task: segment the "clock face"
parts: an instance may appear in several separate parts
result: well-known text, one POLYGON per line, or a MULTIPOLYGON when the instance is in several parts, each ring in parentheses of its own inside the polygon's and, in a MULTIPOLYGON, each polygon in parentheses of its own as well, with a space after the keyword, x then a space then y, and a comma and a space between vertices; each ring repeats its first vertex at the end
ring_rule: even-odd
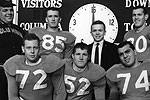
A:
POLYGON ((76 10, 74 14, 72 16, 69 23, 69 31, 76 36, 76 43, 81 42, 81 39, 85 40, 82 42, 89 44, 93 42, 93 39, 90 32, 91 30, 91 25, 93 21, 100 20, 104 22, 106 26, 106 35, 104 36, 105 40, 110 42, 113 43, 117 35, 118 31, 118 23, 116 18, 114 14, 110 9, 103 5, 95 3, 91 3, 80 7, 80 8, 76 10))

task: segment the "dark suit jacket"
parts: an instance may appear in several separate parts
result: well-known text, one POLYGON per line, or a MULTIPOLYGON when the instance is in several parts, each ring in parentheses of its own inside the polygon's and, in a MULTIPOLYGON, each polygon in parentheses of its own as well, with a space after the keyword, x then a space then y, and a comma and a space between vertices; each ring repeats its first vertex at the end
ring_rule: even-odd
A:
MULTIPOLYGON (((105 41, 104 41, 101 54, 101 65, 106 71, 115 64, 120 62, 117 50, 117 46, 115 44, 105 41)), ((106 99, 107 100, 109 96, 109 90, 110 92, 109 87, 106 83, 105 95, 106 99)), ((93 43, 91 44, 89 44, 90 56, 92 52, 93 43)), ((93 100, 95 100, 95 98, 93 95, 93 100)), ((90 60, 91 62, 91 59, 90 60)))
MULTIPOLYGON (((115 44, 105 41, 104 41, 102 49, 101 58, 101 65, 106 71, 112 66, 117 63, 119 63, 119 59, 117 51, 117 46, 115 44)), ((93 43, 91 44, 89 44, 90 54, 92 53, 92 49, 93 43)), ((91 59, 90 60, 91 62, 91 59)))

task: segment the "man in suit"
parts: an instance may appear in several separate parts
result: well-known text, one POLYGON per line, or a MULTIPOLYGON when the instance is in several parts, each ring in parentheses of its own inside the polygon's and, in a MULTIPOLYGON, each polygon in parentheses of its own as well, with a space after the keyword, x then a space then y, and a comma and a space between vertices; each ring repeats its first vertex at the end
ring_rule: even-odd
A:
MULTIPOLYGON (((94 42, 90 44, 89 45, 89 46, 91 57, 90 61, 92 62, 100 65, 107 71, 110 67, 119 62, 119 59, 117 51, 117 46, 115 44, 108 42, 104 40, 104 36, 106 32, 106 27, 104 23, 102 21, 98 20, 96 21, 94 21, 91 26, 91 34, 94 40, 94 42)), ((106 100, 108 96, 109 94, 109 88, 106 84, 106 100)))
POLYGON ((102 21, 98 20, 96 21, 94 21, 91 26, 91 34, 94 40, 95 41, 91 44, 89 44, 89 46, 91 53, 91 62, 96 63, 102 66, 106 71, 113 65, 119 62, 119 58, 117 56, 117 48, 115 44, 108 42, 104 40, 104 36, 106 32, 106 27, 104 23, 102 21), (96 47, 98 45, 98 53, 95 57, 96 50, 96 47), (98 62, 95 62, 95 61, 97 58, 94 58, 97 56, 98 57, 98 62))

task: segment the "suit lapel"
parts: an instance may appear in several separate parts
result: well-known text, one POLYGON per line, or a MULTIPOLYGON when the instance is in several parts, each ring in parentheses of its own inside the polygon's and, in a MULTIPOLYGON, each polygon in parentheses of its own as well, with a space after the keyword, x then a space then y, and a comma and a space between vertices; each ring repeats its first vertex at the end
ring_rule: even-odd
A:
POLYGON ((108 52, 107 51, 108 47, 107 49, 107 45, 106 41, 104 41, 101 54, 101 64, 102 66, 104 62, 105 64, 105 59, 108 52))

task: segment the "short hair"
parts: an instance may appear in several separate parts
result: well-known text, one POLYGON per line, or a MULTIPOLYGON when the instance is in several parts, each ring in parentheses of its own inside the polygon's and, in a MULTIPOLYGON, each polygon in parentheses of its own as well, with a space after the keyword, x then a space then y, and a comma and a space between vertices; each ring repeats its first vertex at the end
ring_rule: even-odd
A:
POLYGON ((142 6, 137 6, 133 7, 133 10, 132 11, 137 9, 141 9, 139 8, 143 9, 143 11, 144 15, 148 14, 146 7, 142 6))
POLYGON ((97 20, 93 22, 91 26, 91 30, 92 30, 92 26, 98 24, 102 24, 104 27, 105 32, 106 31, 106 27, 104 23, 105 22, 99 21, 101 20, 97 20))
POLYGON ((129 41, 125 41, 123 42, 122 42, 117 46, 117 50, 120 48, 124 47, 125 45, 129 45, 132 50, 135 50, 135 46, 129 41))
POLYGON ((90 53, 88 45, 84 43, 81 41, 81 43, 76 43, 76 45, 74 46, 72 54, 73 54, 77 51, 75 50, 79 48, 82 50, 85 50, 83 49, 87 50, 89 56, 90 54, 90 53))
POLYGON ((48 7, 50 8, 46 8, 46 14, 47 16, 47 12, 50 10, 54 11, 58 11, 59 13, 60 18, 61 17, 60 8, 52 7, 48 7))
POLYGON ((25 40, 29 40, 29 41, 33 40, 37 40, 38 42, 39 47, 40 45, 40 40, 38 36, 35 34, 33 33, 29 33, 25 35, 23 39, 23 47, 25 44, 25 40))

